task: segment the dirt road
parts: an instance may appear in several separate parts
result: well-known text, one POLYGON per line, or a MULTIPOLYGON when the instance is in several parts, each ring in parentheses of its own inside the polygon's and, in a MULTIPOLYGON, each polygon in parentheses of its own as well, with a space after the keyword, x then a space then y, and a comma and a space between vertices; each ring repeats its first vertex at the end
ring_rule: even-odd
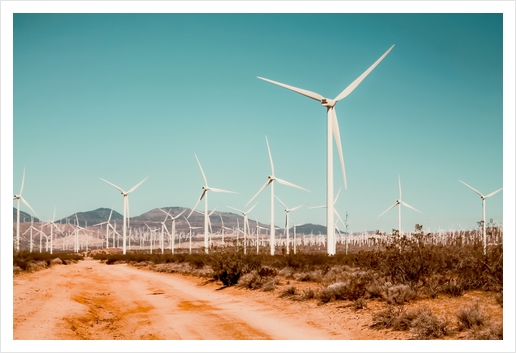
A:
POLYGON ((191 280, 178 275, 158 273, 139 269, 125 264, 105 265, 93 260, 85 260, 73 265, 60 265, 38 272, 16 276, 14 280, 14 340, 82 339, 103 340, 207 340, 259 340, 352 339, 344 332, 337 333, 315 326, 292 314, 276 311, 273 306, 268 306, 211 286, 201 286, 191 280))

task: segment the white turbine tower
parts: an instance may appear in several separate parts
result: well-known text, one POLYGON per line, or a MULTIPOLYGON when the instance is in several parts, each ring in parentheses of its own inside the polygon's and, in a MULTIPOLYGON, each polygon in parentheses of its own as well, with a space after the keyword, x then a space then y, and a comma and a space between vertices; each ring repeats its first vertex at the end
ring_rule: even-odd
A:
POLYGON ((119 190, 124 197, 123 220, 123 253, 125 256, 126 252, 126 236, 127 222, 129 215, 129 209, 128 194, 132 192, 144 182, 148 177, 147 177, 133 187, 128 191, 126 191, 112 183, 104 179, 100 178, 103 181, 109 184, 119 190))
POLYGON ((104 224, 106 224, 106 250, 109 246, 109 228, 112 227, 110 223, 110 220, 112 215, 113 209, 111 209, 110 214, 107 221, 96 224, 93 226, 100 226, 104 224))
POLYGON ((201 187, 203 190, 199 199, 194 206, 191 211, 187 218, 189 218, 197 206, 200 201, 205 197, 204 221, 204 243, 205 253, 208 253, 209 246, 208 241, 208 224, 209 220, 208 209, 208 191, 223 193, 234 193, 236 192, 210 187, 209 186, 206 177, 204 173, 201 165, 195 153, 194 155, 197 161, 203 177, 205 185, 201 187))
POLYGON ((487 245, 486 241, 486 237, 485 216, 485 200, 490 197, 501 191, 504 188, 501 188, 489 194, 484 196, 484 195, 469 185, 460 180, 459 181, 471 189, 475 192, 481 197, 482 201, 482 212, 483 216, 482 220, 483 226, 483 242, 484 254, 486 254, 486 249, 487 245))
POLYGON ((290 209, 276 196, 276 197, 281 204, 285 207, 285 211, 286 215, 285 222, 286 242, 286 253, 289 254, 290 233, 289 230, 289 216, 290 212, 294 211, 304 206, 305 205, 300 205, 290 209))
POLYGON ((274 81, 265 78, 259 77, 258 78, 285 88, 320 102, 327 110, 327 219, 328 254, 334 255, 336 250, 335 239, 333 203, 333 156, 332 135, 334 136, 339 154, 344 180, 344 184, 347 190, 347 183, 343 156, 337 117, 335 111, 335 106, 337 102, 349 95, 362 81, 385 57, 392 49, 393 45, 371 66, 361 75, 346 88, 333 100, 326 98, 317 93, 298 88, 274 81))
POLYGON ((172 221, 171 230, 172 230, 171 237, 171 242, 170 246, 172 254, 174 254, 175 240, 176 229, 175 224, 176 219, 180 217, 186 210, 187 209, 185 209, 178 214, 178 215, 174 217, 168 212, 162 209, 159 209, 170 217, 172 221))
POLYGON ((244 219, 244 228, 243 235, 244 241, 243 239, 244 245, 244 254, 246 254, 246 244, 247 238, 246 233, 249 232, 250 234, 250 229, 248 221, 248 215, 254 208, 257 204, 257 203, 251 207, 248 211, 243 211, 239 209, 230 206, 226 206, 229 208, 235 210, 239 212, 243 215, 244 219))
POLYGON ((275 245, 275 237, 274 214, 274 180, 281 184, 297 188, 305 191, 310 192, 310 191, 294 184, 276 177, 275 174, 273 161, 267 137, 266 136, 266 140, 271 168, 271 175, 268 176, 268 180, 266 182, 253 197, 246 205, 246 206, 250 203, 269 185, 271 185, 271 200, 270 233, 270 239, 271 255, 274 255, 275 245))
POLYGON ((25 199, 22 196, 23 186, 24 188, 25 168, 24 170, 22 180, 22 182, 19 194, 15 194, 13 200, 17 200, 17 217, 16 238, 16 251, 19 251, 20 241, 20 200, 37 216, 36 212, 35 212, 25 199))
POLYGON ((377 217, 380 217, 388 211, 396 206, 398 206, 398 232, 400 236, 402 235, 401 224, 401 205, 405 206, 418 212, 421 213, 421 212, 403 201, 402 200, 402 194, 400 178, 399 174, 398 173, 399 191, 399 198, 394 204, 381 214, 377 217))
POLYGON ((192 230, 195 229, 200 229, 203 227, 192 227, 190 223, 188 221, 187 217, 184 217, 188 225, 189 229, 189 254, 191 254, 192 250, 192 230))

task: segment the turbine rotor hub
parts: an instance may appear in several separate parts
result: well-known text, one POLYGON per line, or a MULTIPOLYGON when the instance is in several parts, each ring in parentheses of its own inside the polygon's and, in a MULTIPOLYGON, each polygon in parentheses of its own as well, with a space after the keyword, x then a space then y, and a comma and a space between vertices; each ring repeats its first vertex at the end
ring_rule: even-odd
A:
POLYGON ((326 107, 329 108, 333 108, 337 102, 333 100, 325 98, 324 97, 321 101, 321 104, 326 107))

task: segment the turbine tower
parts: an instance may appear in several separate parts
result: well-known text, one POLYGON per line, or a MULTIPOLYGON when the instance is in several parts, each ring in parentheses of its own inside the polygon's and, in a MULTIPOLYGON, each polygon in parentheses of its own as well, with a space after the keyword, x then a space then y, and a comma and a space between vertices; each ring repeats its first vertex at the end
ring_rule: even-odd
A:
POLYGON ((286 217, 285 220, 286 242, 286 253, 288 256, 289 252, 290 235, 289 228, 289 216, 290 212, 294 211, 304 206, 305 205, 300 205, 290 209, 276 196, 276 198, 285 208, 286 217))
POLYGON ((271 205, 270 228, 270 239, 271 255, 274 255, 275 245, 275 237, 274 214, 274 180, 281 184, 293 187, 309 192, 308 190, 296 185, 276 177, 275 175, 274 166, 267 137, 266 135, 266 140, 270 162, 271 168, 271 175, 269 175, 267 181, 246 205, 246 206, 250 203, 269 185, 271 185, 271 205))
POLYGON ((23 172, 22 182, 19 194, 15 194, 13 200, 17 200, 17 217, 16 238, 16 251, 19 251, 20 241, 20 200, 37 216, 36 212, 35 212, 25 199, 22 196, 23 186, 24 188, 25 168, 23 172))
POLYGON ((322 96, 320 94, 260 77, 257 78, 280 86, 320 102, 327 110, 327 215, 326 219, 327 223, 328 251, 328 255, 334 255, 336 251, 334 223, 333 200, 333 154, 332 135, 334 136, 339 154, 344 181, 344 185, 347 190, 347 183, 343 156, 337 117, 335 110, 335 106, 337 102, 349 95, 362 81, 385 57, 392 49, 393 45, 372 65, 361 75, 346 88, 334 99, 329 99, 322 96))
POLYGON ((208 209, 208 191, 223 193, 234 193, 236 192, 226 190, 209 187, 207 181, 206 177, 204 173, 201 165, 195 153, 194 155, 200 168, 204 181, 205 185, 201 187, 203 190, 199 199, 194 206, 191 211, 187 218, 189 218, 197 206, 200 201, 205 197, 204 223, 204 241, 205 253, 208 253, 209 246, 208 241, 208 229, 209 225, 208 224, 209 220, 208 209))
POLYGON ((103 181, 109 184, 119 190, 124 197, 123 220, 123 253, 125 256, 126 252, 126 238, 127 222, 129 214, 129 209, 128 194, 132 192, 142 184, 149 177, 147 177, 134 186, 128 191, 126 191, 112 183, 104 179, 100 178, 103 181))
POLYGON ((244 243, 244 254, 246 254, 246 243, 247 239, 246 232, 249 232, 250 234, 250 229, 248 219, 248 215, 254 208, 257 204, 255 204, 247 211, 243 211, 239 209, 230 206, 226 206, 229 208, 235 210, 239 212, 243 215, 244 219, 244 229, 243 233, 244 243))
POLYGON ((394 204, 381 214, 377 217, 380 217, 388 211, 394 207, 397 206, 399 207, 398 212, 398 231, 400 236, 402 235, 401 224, 401 205, 412 209, 420 213, 422 213, 416 209, 403 201, 402 200, 402 194, 400 178, 399 174, 398 173, 399 189, 399 198, 394 204))
POLYGON ((483 216, 482 220, 483 226, 483 244, 484 254, 486 254, 486 249, 487 245, 486 241, 486 237, 485 216, 485 199, 494 195, 503 189, 504 188, 501 188, 485 196, 481 193, 469 185, 460 180, 459 181, 471 189, 475 192, 481 197, 482 201, 482 210, 483 216))

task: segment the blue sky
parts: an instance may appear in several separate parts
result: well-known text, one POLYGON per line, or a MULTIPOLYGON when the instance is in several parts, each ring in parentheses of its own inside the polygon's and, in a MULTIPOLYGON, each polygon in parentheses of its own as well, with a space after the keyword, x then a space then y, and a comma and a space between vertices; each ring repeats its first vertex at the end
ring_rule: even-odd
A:
MULTIPOLYGON (((411 230, 416 222, 430 229, 472 227, 481 219, 481 199, 459 182, 459 178, 485 194, 503 186, 503 41, 502 14, 74 14, 14 14, 13 192, 19 191, 24 167, 27 171, 23 195, 42 219, 49 219, 56 207, 58 218, 106 206, 122 213, 122 197, 115 189, 101 181, 101 177, 127 190, 149 175, 149 179, 129 196, 132 217, 157 207, 174 206, 193 207, 204 183, 193 153, 199 157, 210 186, 235 191, 237 195, 210 193, 209 209, 232 211, 224 206, 243 208, 270 174, 265 135, 269 140, 277 176, 308 189, 309 193, 277 184, 275 193, 290 207, 309 204, 291 214, 292 222, 325 224, 325 211, 307 208, 325 204, 326 170, 326 110, 317 102, 256 78, 262 76, 334 98, 395 43, 395 47, 354 92, 336 105, 349 187, 341 192, 336 208, 343 217, 348 212, 349 231, 397 229, 397 209, 377 217, 398 199, 398 172, 401 177, 403 200, 423 213, 402 209, 402 229, 411 230)), ((267 189, 256 199, 259 203, 249 217, 267 223, 270 217, 270 193, 267 189)), ((504 191, 487 200, 487 219, 503 222, 504 191)), ((335 193, 343 181, 335 148, 335 193)), ((274 218, 278 226, 283 224, 284 212, 278 201, 274 218)))

